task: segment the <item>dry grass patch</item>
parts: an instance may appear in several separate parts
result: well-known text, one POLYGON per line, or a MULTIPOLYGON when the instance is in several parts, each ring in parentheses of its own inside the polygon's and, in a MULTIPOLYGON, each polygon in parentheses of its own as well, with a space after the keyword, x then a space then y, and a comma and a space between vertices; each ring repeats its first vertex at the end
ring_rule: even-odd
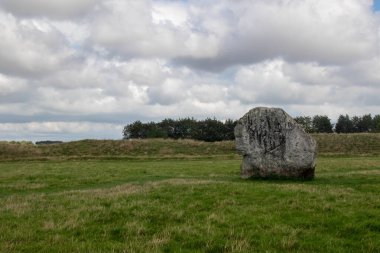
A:
POLYGON ((163 180, 157 181, 149 181, 142 184, 130 183, 119 185, 109 188, 93 189, 64 191, 59 193, 55 193, 52 195, 58 195, 67 197, 71 199, 75 199, 79 198, 88 200, 89 199, 113 199, 134 194, 142 194, 159 188, 171 186, 178 186, 212 184, 221 183, 214 181, 209 180, 187 179, 174 178, 172 179, 163 180))
POLYGON ((380 170, 361 170, 359 171, 354 171, 348 172, 348 175, 377 175, 375 176, 380 175, 380 170))
POLYGON ((0 199, 0 211, 5 212, 3 211, 8 211, 12 212, 18 216, 22 215, 32 210, 32 205, 43 198, 45 194, 37 194, 39 195, 19 196, 16 195, 0 199))
POLYGON ((344 197, 345 196, 351 196, 355 191, 354 189, 347 187, 342 187, 324 186, 322 187, 318 185, 296 184, 279 184, 277 185, 273 185, 274 188, 282 190, 286 190, 291 191, 297 193, 307 193, 315 195, 324 195, 344 197))
POLYGON ((44 183, 39 183, 23 182, 19 182, 21 183, 4 184, 0 184, 0 190, 1 188, 5 189, 22 190, 26 190, 30 189, 31 190, 44 188, 48 185, 44 183))

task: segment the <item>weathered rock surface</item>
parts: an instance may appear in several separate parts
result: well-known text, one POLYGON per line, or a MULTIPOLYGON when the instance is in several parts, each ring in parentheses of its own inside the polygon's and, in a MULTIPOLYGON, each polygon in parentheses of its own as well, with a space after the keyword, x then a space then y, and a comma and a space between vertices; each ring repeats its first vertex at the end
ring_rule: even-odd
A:
POLYGON ((307 179, 312 179, 314 176, 316 153, 316 141, 309 135, 283 110, 279 108, 272 108, 258 107, 251 110, 239 120, 234 130, 237 150, 243 155, 243 159, 241 167, 241 178, 248 178, 254 177, 263 178, 270 178, 275 177, 284 178, 307 179))

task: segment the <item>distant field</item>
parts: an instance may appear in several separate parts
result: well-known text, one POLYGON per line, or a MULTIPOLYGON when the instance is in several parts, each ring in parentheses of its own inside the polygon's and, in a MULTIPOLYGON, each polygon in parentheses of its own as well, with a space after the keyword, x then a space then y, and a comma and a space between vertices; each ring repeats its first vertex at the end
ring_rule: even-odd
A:
POLYGON ((376 252, 380 252, 380 134, 324 135, 314 135, 319 146, 315 180, 305 182, 286 180, 240 180, 239 175, 240 157, 236 154, 233 142, 206 143, 187 140, 82 141, 51 145, 35 145, 28 143, 0 142, 0 252, 200 252, 376 252))
MULTIPOLYGON (((236 157, 234 142, 230 141, 210 143, 190 140, 152 139, 146 140, 85 140, 49 145, 35 145, 29 142, 0 142, 0 160, 20 160, 63 159, 109 159, 122 158, 129 159, 164 158, 213 157, 236 157)), ((320 156, 343 155, 380 155, 380 133, 362 133, 358 134, 313 134, 318 144, 318 153, 320 156)))

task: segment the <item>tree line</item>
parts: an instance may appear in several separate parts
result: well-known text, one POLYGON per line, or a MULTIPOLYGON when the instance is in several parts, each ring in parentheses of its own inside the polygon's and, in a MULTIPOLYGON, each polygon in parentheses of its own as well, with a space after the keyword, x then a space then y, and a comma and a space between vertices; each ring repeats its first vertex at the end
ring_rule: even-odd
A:
MULTIPOLYGON (((122 133, 124 139, 166 138, 179 139, 192 139, 210 142, 228 140, 234 140, 234 128, 237 124, 237 120, 228 119, 224 122, 213 118, 208 118, 204 120, 197 120, 193 118, 185 118, 177 120, 169 119, 165 119, 160 122, 153 122, 143 123, 139 120, 125 126, 122 133)), ((373 117, 369 114, 361 116, 355 116, 351 117, 347 115, 340 115, 335 125, 331 123, 331 119, 325 115, 316 115, 312 117, 308 116, 301 116, 294 118, 296 122, 302 126, 307 133, 348 133, 371 132, 380 132, 380 114, 373 117)))
POLYGON ((157 123, 153 122, 143 123, 140 121, 136 121, 124 127, 123 132, 124 139, 137 138, 141 139, 148 138, 162 138, 185 139, 191 139, 211 142, 215 141, 232 140, 234 139, 234 128, 236 125, 237 121, 229 119, 224 122, 218 120, 214 118, 208 118, 204 120, 197 120, 193 118, 185 118, 176 120, 170 119, 165 119, 157 123))
POLYGON ((380 115, 375 115, 373 118, 370 113, 362 116, 355 116, 351 117, 347 115, 340 115, 335 125, 333 125, 328 117, 324 115, 317 115, 313 117, 307 116, 300 116, 295 118, 295 121, 299 124, 304 128, 306 132, 311 133, 334 133, 332 132, 341 133, 350 133, 373 132, 380 132, 380 115))

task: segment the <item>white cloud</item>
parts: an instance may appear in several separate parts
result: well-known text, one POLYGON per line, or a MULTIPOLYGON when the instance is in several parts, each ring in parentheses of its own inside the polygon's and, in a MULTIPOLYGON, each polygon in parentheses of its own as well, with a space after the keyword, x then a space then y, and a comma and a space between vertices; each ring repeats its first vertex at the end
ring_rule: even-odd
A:
POLYGON ((340 113, 349 114, 379 113, 380 70, 380 15, 371 11, 371 0, 316 1, 312 0, 241 0, 237 1, 195 0, 184 1, 152 0, 131 1, 113 0, 102 1, 92 0, 60 1, 14 1, 2 0, 0 5, 0 129, 4 130, 1 138, 28 137, 28 131, 38 137, 64 134, 68 140, 72 134, 76 138, 106 135, 121 137, 121 125, 136 120, 148 121, 166 118, 193 117, 238 118, 255 105, 283 107, 293 115, 326 114, 335 119, 340 113), (85 128, 93 123, 97 125, 97 129, 85 128))
POLYGON ((54 71, 61 66, 64 62, 69 60, 72 52, 65 44, 64 37, 46 22, 37 20, 23 21, 18 20, 9 14, 5 14, 0 11, 0 72, 13 75, 26 76, 40 76, 54 71))
POLYGON ((230 93, 232 97, 248 104, 285 105, 289 106, 298 105, 308 106, 329 105, 337 107, 341 106, 350 108, 370 106, 379 106, 378 97, 380 90, 380 83, 378 82, 376 86, 366 86, 358 85, 349 78, 343 75, 333 67, 323 67, 308 63, 299 63, 293 64, 287 63, 280 59, 267 61, 249 66, 241 67, 236 75, 235 81, 235 85, 230 88, 230 93))
POLYGON ((167 78, 161 85, 157 85, 153 86, 148 90, 151 104, 158 103, 162 105, 166 105, 170 104, 177 103, 182 100, 185 99, 188 94, 185 83, 181 80, 177 79, 167 78))
POLYGON ((188 22, 189 16, 188 11, 185 4, 182 2, 176 2, 172 1, 174 2, 158 2, 154 3, 152 10, 152 20, 153 24, 156 24, 165 23, 169 22, 175 26, 182 26, 186 25, 186 22, 188 22))
POLYGON ((331 66, 329 65, 321 65, 315 62, 298 62, 293 64, 289 64, 285 62, 283 68, 284 74, 288 75, 292 80, 297 82, 303 85, 329 85, 327 86, 336 85, 343 85, 347 82, 338 74, 341 68, 335 65, 331 66))
POLYGON ((218 47, 218 39, 212 34, 198 32, 192 30, 189 23, 185 22, 186 17, 171 14, 165 18, 162 16, 175 10, 186 16, 186 10, 180 5, 174 2, 158 3, 145 0, 139 1, 118 1, 114 0, 103 3, 103 10, 92 20, 91 29, 90 43, 105 50, 112 55, 128 59, 135 57, 158 58, 168 58, 181 56, 206 57, 215 55, 218 47))
POLYGON ((248 104, 256 104, 258 103, 279 105, 286 104, 312 104, 319 103, 328 98, 326 96, 330 91, 329 87, 323 86, 305 86, 285 73, 284 68, 285 64, 283 60, 278 59, 276 60, 271 60, 261 63, 241 68, 236 75, 236 84, 231 89, 231 94, 238 99, 248 104))
POLYGON ((115 61, 112 63, 118 70, 118 72, 123 80, 130 80, 140 86, 153 86, 163 82, 167 76, 169 76, 172 74, 171 69, 167 64, 167 62, 162 60, 156 59, 148 59, 150 60, 142 59, 134 59, 127 62, 121 62, 115 61))
POLYGON ((205 83, 207 84, 196 84, 198 85, 191 86, 190 91, 191 96, 196 100, 200 102, 210 102, 212 103, 224 101, 227 99, 228 93, 228 88, 221 84, 209 84, 205 83))

